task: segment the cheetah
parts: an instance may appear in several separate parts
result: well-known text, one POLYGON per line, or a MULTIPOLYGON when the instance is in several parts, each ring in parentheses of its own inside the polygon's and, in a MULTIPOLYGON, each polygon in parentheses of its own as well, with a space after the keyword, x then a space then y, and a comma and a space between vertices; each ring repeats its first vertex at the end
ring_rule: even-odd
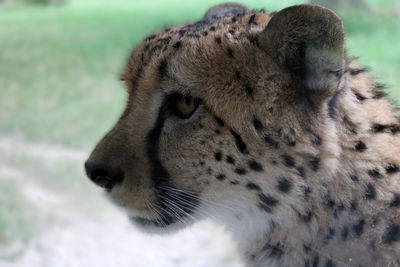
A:
POLYGON ((345 34, 342 21, 333 11, 316 5, 299 5, 286 8, 276 13, 254 10, 240 3, 226 3, 211 8, 200 21, 159 31, 145 39, 131 54, 122 77, 129 95, 126 108, 116 124, 97 145, 85 164, 86 173, 94 183, 104 188, 108 198, 127 213, 133 223, 145 231, 160 233, 176 231, 204 218, 210 218, 223 225, 231 232, 247 266, 400 266, 400 123, 393 104, 387 99, 382 85, 374 81, 363 66, 345 53, 345 34))

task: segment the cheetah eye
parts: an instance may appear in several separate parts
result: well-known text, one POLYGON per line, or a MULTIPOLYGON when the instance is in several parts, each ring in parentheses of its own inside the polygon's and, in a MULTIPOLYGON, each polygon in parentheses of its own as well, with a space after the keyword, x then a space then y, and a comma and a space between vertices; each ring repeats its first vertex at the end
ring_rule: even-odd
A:
POLYGON ((174 93, 167 96, 167 97, 169 104, 169 108, 173 115, 174 115, 182 119, 186 119, 190 117, 196 110, 201 102, 201 100, 197 98, 193 98, 192 96, 188 95, 185 96, 181 94, 177 93, 174 93))

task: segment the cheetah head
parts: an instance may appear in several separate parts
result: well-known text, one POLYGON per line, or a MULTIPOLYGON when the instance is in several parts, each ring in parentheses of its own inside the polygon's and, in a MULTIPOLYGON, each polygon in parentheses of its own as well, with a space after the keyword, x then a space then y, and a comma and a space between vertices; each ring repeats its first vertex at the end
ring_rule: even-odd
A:
POLYGON ((321 136, 329 135, 329 111, 332 100, 343 85, 344 53, 344 32, 342 22, 332 11, 318 6, 302 5, 287 8, 273 15, 252 10, 242 4, 223 4, 210 9, 200 21, 163 30, 148 37, 132 52, 123 75, 129 95, 125 110, 116 124, 97 145, 85 164, 86 172, 92 181, 104 188, 108 197, 127 212, 132 221, 148 231, 175 230, 204 217, 210 217, 223 223, 258 216, 276 216, 295 201, 302 187, 302 177, 326 164, 320 161, 321 153, 326 153, 329 143, 321 143, 321 136), (291 190, 297 190, 295 194, 284 194, 291 190))

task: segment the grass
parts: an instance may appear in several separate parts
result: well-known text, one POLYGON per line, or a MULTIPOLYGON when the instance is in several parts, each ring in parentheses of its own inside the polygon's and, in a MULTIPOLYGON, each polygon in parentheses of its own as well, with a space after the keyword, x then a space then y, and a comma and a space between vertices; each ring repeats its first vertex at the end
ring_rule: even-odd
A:
MULTIPOLYGON (((118 79, 130 50, 152 32, 158 29, 199 19, 209 7, 223 1, 211 0, 170 0, 135 0, 70 0, 67 5, 53 6, 31 6, 20 4, 0 8, 0 135, 12 135, 35 142, 60 143, 68 146, 83 147, 92 147, 118 118, 124 106, 126 95, 122 84, 118 79)), ((400 99, 400 34, 399 5, 397 0, 369 0, 372 10, 368 12, 356 10, 340 11, 347 33, 347 46, 349 54, 360 57, 362 63, 372 67, 372 75, 389 85, 390 95, 395 99, 400 99)), ((74 162, 46 162, 40 159, 19 156, 0 158, 9 166, 31 174, 39 185, 55 191, 66 191, 70 194, 86 190, 87 185, 83 183, 82 164, 74 162)), ((24 197, 16 183, 4 177, 0 177, 0 244, 28 238, 35 230, 35 209, 24 197)), ((243 2, 254 8, 265 8, 269 11, 275 11, 287 6, 305 2, 301 0, 248 0, 243 2)))

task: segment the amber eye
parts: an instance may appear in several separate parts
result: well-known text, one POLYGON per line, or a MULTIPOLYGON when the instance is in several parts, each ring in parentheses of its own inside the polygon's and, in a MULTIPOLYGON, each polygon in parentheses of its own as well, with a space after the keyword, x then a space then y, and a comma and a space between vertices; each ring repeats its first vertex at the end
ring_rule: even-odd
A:
POLYGON ((167 96, 169 104, 170 111, 176 116, 183 119, 189 118, 196 110, 200 104, 201 100, 197 98, 193 98, 192 96, 188 95, 185 96, 181 94, 178 93, 174 93, 167 96))

